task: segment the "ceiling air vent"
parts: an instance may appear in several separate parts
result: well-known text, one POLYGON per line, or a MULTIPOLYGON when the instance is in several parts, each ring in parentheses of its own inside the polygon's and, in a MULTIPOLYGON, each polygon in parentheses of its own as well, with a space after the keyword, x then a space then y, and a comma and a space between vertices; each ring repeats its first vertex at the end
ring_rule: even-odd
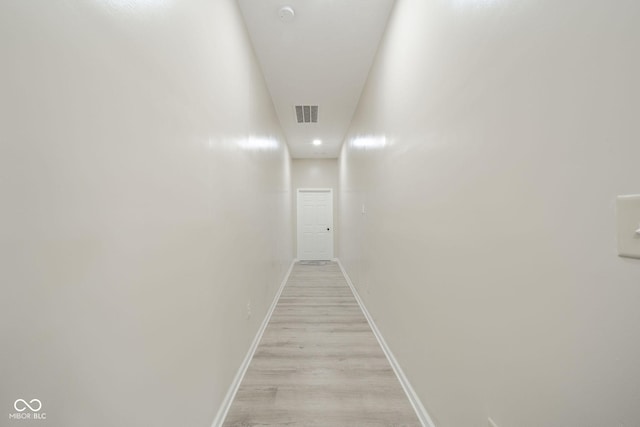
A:
POLYGON ((318 123, 318 105, 296 105, 295 108, 297 123, 318 123))

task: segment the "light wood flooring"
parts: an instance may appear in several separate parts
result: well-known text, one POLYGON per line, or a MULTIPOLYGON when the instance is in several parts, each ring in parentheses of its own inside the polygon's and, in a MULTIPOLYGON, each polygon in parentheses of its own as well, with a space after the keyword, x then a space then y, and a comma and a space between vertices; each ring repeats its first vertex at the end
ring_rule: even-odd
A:
POLYGON ((225 420, 224 426, 421 426, 411 405, 357 303, 336 262, 299 263, 295 265, 225 420))

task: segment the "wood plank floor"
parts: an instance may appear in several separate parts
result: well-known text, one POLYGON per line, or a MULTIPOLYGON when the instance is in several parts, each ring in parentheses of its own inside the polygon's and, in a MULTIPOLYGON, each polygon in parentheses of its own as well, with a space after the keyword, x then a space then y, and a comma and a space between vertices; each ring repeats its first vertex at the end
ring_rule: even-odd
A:
POLYGON ((225 426, 421 426, 412 407, 357 303, 336 262, 300 263, 295 265, 226 418, 225 426))

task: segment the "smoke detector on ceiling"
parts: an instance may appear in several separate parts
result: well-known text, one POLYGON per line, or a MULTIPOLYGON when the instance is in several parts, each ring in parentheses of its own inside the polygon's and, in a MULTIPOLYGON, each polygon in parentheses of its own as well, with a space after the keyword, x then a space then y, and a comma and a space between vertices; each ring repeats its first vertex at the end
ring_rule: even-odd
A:
POLYGON ((290 22, 294 19, 295 15, 295 13, 292 7, 288 6, 283 6, 285 7, 280 8, 278 12, 279 17, 282 22, 290 22))

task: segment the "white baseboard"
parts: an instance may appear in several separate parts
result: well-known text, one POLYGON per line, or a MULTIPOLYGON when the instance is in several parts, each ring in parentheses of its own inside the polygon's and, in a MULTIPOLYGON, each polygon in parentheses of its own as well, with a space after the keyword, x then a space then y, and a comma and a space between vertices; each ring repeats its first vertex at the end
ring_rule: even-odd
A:
POLYGON ((390 363, 414 410, 423 427, 436 427, 411 385, 384 339, 365 306, 350 278, 339 259, 335 258, 352 292, 368 322, 374 334, 387 358, 390 363))
POLYGON ((294 257, 288 270, 283 279, 281 284, 263 321, 239 369, 234 378, 224 399, 212 424, 212 427, 218 427, 222 426, 240 385, 248 368, 254 354, 278 302, 280 296, 295 264, 298 260, 294 257))

